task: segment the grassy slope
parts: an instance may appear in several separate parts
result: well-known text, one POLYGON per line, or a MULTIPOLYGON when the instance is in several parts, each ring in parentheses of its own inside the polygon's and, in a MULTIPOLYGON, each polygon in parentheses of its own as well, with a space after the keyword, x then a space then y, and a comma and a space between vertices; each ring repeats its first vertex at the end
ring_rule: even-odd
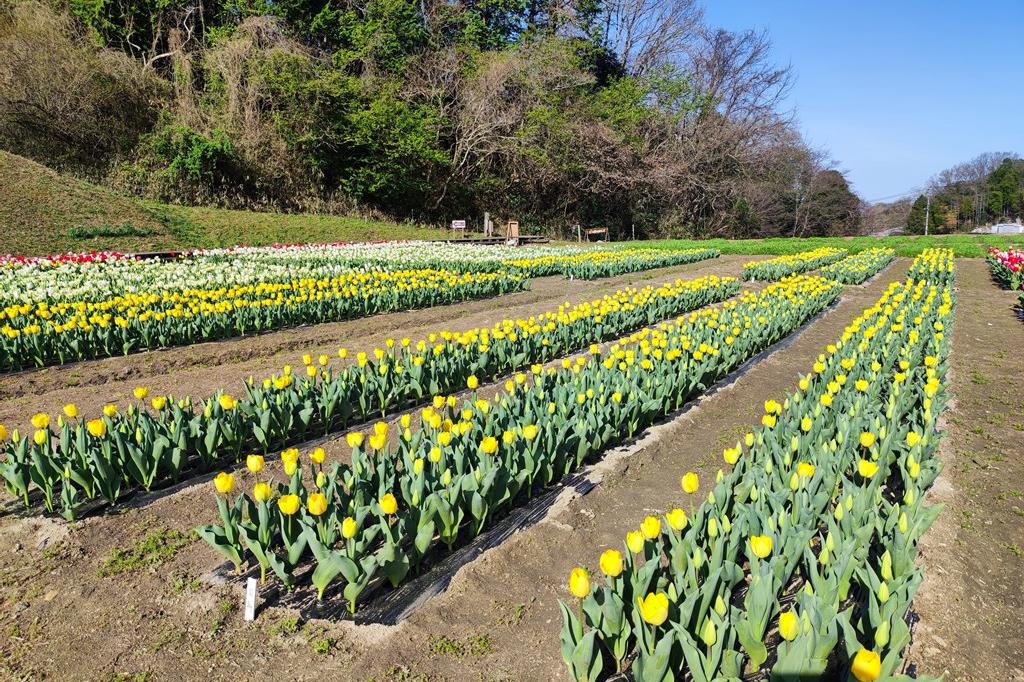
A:
MULTIPOLYGON (((0 151, 0 254, 38 255, 63 252, 112 249, 130 252, 224 246, 303 242, 307 243, 393 239, 437 239, 452 235, 442 230, 412 225, 325 215, 262 213, 198 207, 169 206, 125 197, 100 186, 62 175, 28 159, 0 151), (106 234, 81 236, 81 228, 106 234)), ((718 247, 724 253, 747 254, 784 254, 827 245, 842 247, 854 252, 879 245, 894 247, 901 256, 913 256, 927 246, 940 245, 952 247, 958 256, 982 257, 990 245, 1024 244, 1024 236, 953 235, 933 237, 767 239, 761 240, 665 240, 642 243, 657 248, 718 247)))
POLYGON ((727 254, 776 255, 790 254, 809 249, 828 246, 846 249, 852 253, 875 247, 886 247, 895 249, 898 256, 914 257, 924 248, 941 246, 953 249, 957 257, 983 257, 990 246, 1005 247, 1012 244, 1024 244, 1024 235, 977 235, 959 234, 933 236, 905 236, 878 238, 874 237, 817 237, 797 239, 781 238, 738 240, 715 239, 709 240, 663 240, 648 242, 644 246, 669 249, 684 248, 715 247, 727 254))
POLYGON ((109 249, 131 252, 287 242, 325 242, 388 239, 435 239, 452 235, 441 230, 417 226, 334 216, 264 213, 197 207, 169 206, 125 197, 102 187, 57 173, 28 159, 0 151, 0 254, 34 255, 109 249), (97 236, 82 236, 83 227, 87 234, 102 233, 97 236))

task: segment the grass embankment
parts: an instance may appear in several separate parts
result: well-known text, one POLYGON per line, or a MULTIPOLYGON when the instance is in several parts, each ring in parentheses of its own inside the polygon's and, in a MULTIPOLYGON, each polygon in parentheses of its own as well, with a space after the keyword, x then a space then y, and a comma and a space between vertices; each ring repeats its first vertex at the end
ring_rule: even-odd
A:
POLYGON ((173 206, 126 197, 101 186, 61 174, 25 158, 0 151, 0 254, 37 255, 95 250, 113 250, 139 252, 225 246, 241 244, 258 245, 275 243, 357 241, 389 239, 437 239, 451 236, 452 232, 421 226, 325 215, 265 213, 200 207, 173 206))

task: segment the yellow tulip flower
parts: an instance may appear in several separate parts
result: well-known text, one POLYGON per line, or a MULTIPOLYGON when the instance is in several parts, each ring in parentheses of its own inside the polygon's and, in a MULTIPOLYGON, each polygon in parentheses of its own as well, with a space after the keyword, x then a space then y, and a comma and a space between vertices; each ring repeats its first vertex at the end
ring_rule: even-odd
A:
POLYGON ((644 598, 637 597, 637 604, 644 621, 656 627, 661 625, 668 619, 669 601, 667 595, 663 592, 650 593, 644 598))
POLYGON ((297 494, 287 494, 278 499, 278 507, 282 514, 289 516, 293 515, 298 511, 300 504, 300 500, 297 494))
POLYGON ((862 478, 869 479, 873 477, 878 472, 878 465, 874 462, 863 459, 858 460, 858 472, 862 478))
POLYGON ((771 537, 763 535, 755 535, 750 538, 750 545, 754 554, 761 559, 765 559, 771 554, 773 545, 771 537))
POLYGON ((647 516, 642 522, 640 526, 640 530, 644 537, 649 540, 653 540, 659 536, 661 531, 661 522, 656 516, 647 516))
POLYGON ((36 445, 41 446, 50 441, 50 432, 46 429, 38 429, 34 431, 33 439, 36 445))
POLYGON ((162 396, 157 396, 152 399, 151 402, 152 407, 156 410, 159 411, 163 410, 167 405, 167 401, 166 397, 162 396))
POLYGON ((855 656, 851 666, 851 671, 854 677, 860 682, 873 682, 879 678, 881 674, 881 656, 876 652, 865 649, 860 649, 855 656))
POLYGON ((316 464, 321 464, 324 462, 326 454, 324 449, 321 447, 317 447, 311 452, 309 456, 312 462, 316 464))
POLYGON ((35 429, 47 429, 50 423, 50 416, 44 413, 37 413, 31 417, 31 423, 35 429))
POLYGON ((479 379, 474 375, 470 375, 467 380, 467 387, 471 390, 476 390, 479 385, 479 379))
POLYGON ((868 448, 875 443, 875 435, 871 432, 861 432, 859 439, 860 445, 865 448, 868 448))
POLYGON ((528 441, 532 441, 538 436, 539 430, 537 426, 532 424, 524 426, 522 431, 524 439, 528 441))
POLYGON ((640 531, 630 531, 626 536, 626 542, 627 546, 632 553, 637 554, 644 550, 644 537, 640 531))
POLYGON ((387 515, 392 515, 396 513, 398 506, 397 500, 392 493, 387 493, 381 497, 379 501, 379 505, 383 513, 387 515))
POLYGON ((347 444, 354 449, 359 447, 362 445, 364 438, 364 434, 361 432, 352 432, 348 434, 347 433, 346 438, 347 444))
POLYGON ((145 387, 137 387, 133 389, 133 394, 136 399, 140 401, 144 400, 149 394, 149 389, 145 387))
POLYGON ((569 590, 577 599, 583 599, 590 595, 591 589, 591 585, 589 575, 585 569, 581 567, 576 567, 571 571, 569 579, 569 590))
POLYGON ((258 502, 264 502, 270 499, 272 495, 272 490, 270 484, 263 482, 259 482, 254 485, 253 492, 253 498, 258 502))
POLYGON ((913 431, 909 431, 906 436, 906 442, 909 447, 914 447, 921 440, 921 436, 917 432, 913 431))
POLYGON ((603 552, 600 557, 599 564, 601 569, 604 574, 611 578, 618 577, 622 572, 624 568, 623 556, 618 550, 612 549, 608 549, 603 552))
POLYGON ((498 449, 498 442, 496 438, 487 435, 480 443, 480 447, 483 452, 488 455, 492 455, 496 453, 498 449))
POLYGON ((723 458, 727 464, 731 465, 735 465, 738 460, 740 453, 739 448, 726 448, 723 452, 723 458))
POLYGON ((307 505, 310 514, 314 516, 320 516, 326 512, 328 505, 326 497, 323 493, 316 492, 309 495, 307 505))
POLYGON ((666 513, 666 519, 670 527, 675 531, 680 532, 685 529, 688 523, 686 512, 678 507, 666 513))
POLYGON ((355 519, 349 516, 344 519, 341 527, 342 535, 346 540, 354 538, 358 531, 358 525, 355 519))
POLYGON ((105 421, 101 419, 94 419, 88 421, 86 425, 88 431, 93 437, 100 438, 104 437, 107 432, 107 427, 105 421))
POLYGON ((793 610, 788 610, 779 615, 779 631, 781 636, 788 641, 792 641, 798 636, 800 629, 799 622, 799 618, 793 610))
POLYGON ((263 469, 265 464, 265 460, 263 456, 256 454, 249 454, 246 459, 246 466, 249 471, 253 473, 260 473, 263 469))
POLYGON ((229 494, 234 488, 234 478, 233 474, 225 472, 220 472, 214 479, 214 484, 218 493, 225 494, 229 494))
POLYGON ((104 406, 102 410, 103 414, 109 418, 114 418, 117 414, 117 406, 111 403, 104 406))
POLYGON ((696 493, 699 487, 699 478, 695 472, 688 472, 681 478, 681 487, 684 492, 688 494, 692 494, 696 493))
POLYGON ((814 476, 815 470, 815 466, 807 462, 799 462, 797 466, 797 472, 798 476, 803 477, 810 478, 814 476))
POLYGON ((65 415, 69 418, 76 418, 80 415, 77 406, 73 403, 69 403, 64 406, 63 411, 65 415))

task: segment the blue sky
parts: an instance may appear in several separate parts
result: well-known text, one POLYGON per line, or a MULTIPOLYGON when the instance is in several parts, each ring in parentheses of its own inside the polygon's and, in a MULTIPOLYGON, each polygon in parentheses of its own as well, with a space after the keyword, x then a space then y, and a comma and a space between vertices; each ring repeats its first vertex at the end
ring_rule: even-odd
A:
POLYGON ((1024 20, 1024 0, 977 0, 973 2, 933 2, 892 0, 888 2, 705 0, 707 23, 732 30, 768 28, 777 62, 792 64, 797 80, 786 103, 796 111, 802 132, 813 145, 828 149, 864 200, 878 200, 923 185, 933 174, 985 151, 1014 151, 1024 155, 1024 42, 1019 39, 1024 20))

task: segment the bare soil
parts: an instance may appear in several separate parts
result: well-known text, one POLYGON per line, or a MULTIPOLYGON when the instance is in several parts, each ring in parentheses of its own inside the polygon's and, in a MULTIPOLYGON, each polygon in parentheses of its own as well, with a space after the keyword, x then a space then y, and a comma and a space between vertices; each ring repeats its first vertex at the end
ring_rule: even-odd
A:
MULTIPOLYGON (((866 285, 847 287, 839 303, 794 339, 676 419, 650 429, 637 444, 611 452, 589 472, 598 485, 585 497, 566 492, 542 520, 462 568, 445 591, 396 627, 298 620, 296 612, 270 605, 252 624, 243 622, 241 588, 211 575, 222 559, 196 539, 148 566, 142 557, 120 561, 123 572, 104 577, 101 570, 118 550, 130 549, 148 536, 175 545, 174 531, 184 532, 217 517, 211 489, 205 480, 123 510, 68 525, 51 519, 0 517, 0 671, 18 680, 152 680, 264 678, 282 680, 568 680, 558 649, 559 599, 567 599, 566 576, 579 562, 595 570, 600 551, 620 543, 645 515, 686 503, 677 480, 690 469, 709 482, 721 464, 720 453, 759 421, 765 399, 784 397, 821 351, 892 281, 902 278, 910 261, 900 260, 866 285)), ((916 605, 923 618, 911 656, 925 674, 951 670, 950 680, 1015 680, 1012 662, 1020 657, 1019 620, 1022 560, 1002 544, 1020 543, 1022 394, 1012 384, 1023 359, 1015 352, 1024 329, 985 280, 983 262, 960 261, 960 297, 954 338, 954 387, 958 399, 949 421, 953 453, 980 453, 993 469, 949 463, 938 488, 955 487, 956 499, 923 544, 928 578, 916 605), (985 434, 1002 440, 967 445, 953 420, 963 419, 963 432, 984 424, 985 434), (960 527, 956 504, 977 509, 971 536, 960 527), (987 317, 1002 334, 975 341, 987 317), (975 367, 990 384, 971 382, 975 367), (1005 314, 1017 327, 998 323, 1005 314), (1006 460, 987 461, 1000 451, 1006 460), (942 525, 953 519, 955 534, 942 525)), ((517 313, 509 306, 496 311, 473 309, 464 318, 437 308, 424 320, 409 312, 376 319, 410 317, 402 327, 347 329, 347 345, 373 345, 386 335, 418 334, 451 320, 461 328, 517 313)), ((549 302, 572 296, 589 297, 611 282, 587 283, 571 294, 572 283, 560 281, 549 302)), ((238 362, 265 362, 266 372, 283 363, 278 349, 271 357, 238 362)), ((173 370, 168 375, 189 386, 186 370, 173 370)), ((345 457, 342 448, 330 447, 329 456, 345 457)), ((522 312, 544 306, 532 299, 522 312)), ((236 381, 255 370, 235 373, 236 381)), ((706 272, 729 273, 727 266, 706 272)))
POLYGON ((548 311, 566 302, 573 304, 600 297, 622 288, 664 284, 677 278, 690 279, 713 274, 739 277, 749 257, 733 255, 679 266, 590 281, 551 277, 532 279, 529 291, 451 305, 386 314, 340 322, 294 328, 265 334, 27 371, 12 375, 0 375, 0 425, 25 428, 32 414, 40 411, 56 414, 69 402, 75 403, 83 414, 98 414, 104 404, 111 402, 124 404, 132 400, 133 388, 145 385, 155 394, 209 396, 221 388, 234 395, 244 395, 244 381, 251 376, 261 379, 289 364, 300 366, 303 353, 326 354, 336 362, 339 347, 367 351, 383 346, 386 337, 418 339, 443 329, 461 330, 490 325, 503 319, 521 317, 548 311))
POLYGON ((991 282, 987 265, 982 259, 957 260, 958 298, 952 339, 951 388, 954 399, 944 419, 946 434, 939 449, 945 467, 929 494, 930 500, 946 506, 919 546, 926 578, 913 605, 921 619, 914 632, 914 641, 909 658, 923 672, 936 675, 944 673, 950 682, 990 682, 1024 679, 1024 427, 1024 326, 1013 307, 1019 294, 1001 290, 991 282))

